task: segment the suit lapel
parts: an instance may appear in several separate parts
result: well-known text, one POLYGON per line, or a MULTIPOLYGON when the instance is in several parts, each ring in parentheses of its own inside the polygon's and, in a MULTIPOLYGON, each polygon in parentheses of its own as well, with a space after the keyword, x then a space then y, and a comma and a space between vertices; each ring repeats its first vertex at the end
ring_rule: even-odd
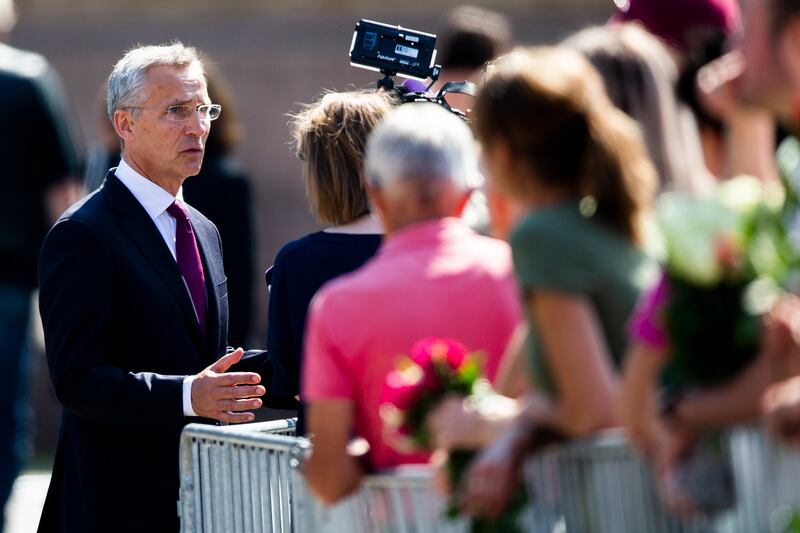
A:
POLYGON ((201 334, 191 297, 176 262, 157 228, 145 210, 132 194, 114 174, 112 169, 107 176, 103 188, 105 194, 112 209, 119 214, 117 222, 154 270, 164 282, 178 302, 201 352, 206 350, 204 339, 201 334))

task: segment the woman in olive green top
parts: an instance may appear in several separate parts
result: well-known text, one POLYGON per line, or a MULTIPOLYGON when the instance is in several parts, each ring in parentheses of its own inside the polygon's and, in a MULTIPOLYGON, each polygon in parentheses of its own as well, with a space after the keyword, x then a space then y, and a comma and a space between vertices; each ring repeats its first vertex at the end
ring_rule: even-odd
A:
MULTIPOLYGON (((575 331, 582 325, 600 332, 599 346, 586 346, 586 354, 599 353, 610 359, 614 371, 620 368, 622 356, 626 348, 625 324, 642 290, 650 286, 657 271, 652 260, 628 237, 592 216, 581 212, 579 200, 566 199, 553 204, 535 208, 512 233, 511 242, 517 276, 528 303, 530 335, 531 377, 536 388, 555 396, 561 388, 570 386, 570 382, 557 383, 551 373, 549 360, 559 356, 566 347, 551 355, 543 353, 542 341, 558 345, 559 339, 545 339, 547 334, 536 321, 535 316, 551 315, 544 320, 566 321, 567 334, 589 338, 588 332, 575 331), (566 304, 578 312, 578 316, 547 310, 548 301, 560 307, 566 304), (544 304, 535 301, 538 293, 543 293, 544 304), (585 322, 581 317, 594 317, 585 322)), ((594 386, 594 376, 588 376, 587 386, 594 386)), ((607 416, 612 412, 607 412, 598 417, 598 425, 607 416)), ((574 374, 576 369, 564 367, 564 372, 574 374)), ((583 366, 583 358, 573 364, 583 366)))
MULTIPOLYGON (((526 204, 529 213, 511 236, 515 266, 526 308, 530 333, 532 380, 537 386, 519 406, 517 413, 472 465, 464 488, 466 509, 478 514, 500 513, 512 494, 525 450, 544 426, 571 438, 616 425, 617 370, 624 347, 624 324, 641 291, 658 271, 642 250, 643 228, 656 187, 656 177, 635 123, 610 103, 598 74, 579 53, 565 49, 543 48, 513 51, 488 68, 485 84, 478 93, 472 115, 477 137, 482 144, 485 169, 494 186, 526 204)), ((441 420, 431 421, 435 431, 441 420)))

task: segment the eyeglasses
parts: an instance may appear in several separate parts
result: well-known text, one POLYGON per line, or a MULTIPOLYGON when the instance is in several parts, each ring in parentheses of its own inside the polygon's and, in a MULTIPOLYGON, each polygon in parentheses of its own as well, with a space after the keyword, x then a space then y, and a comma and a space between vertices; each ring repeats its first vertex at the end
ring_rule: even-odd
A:
MULTIPOLYGON (((222 106, 218 104, 202 104, 197 106, 185 105, 176 105, 168 107, 165 112, 167 119, 173 122, 183 122, 193 117, 195 112, 199 113, 201 120, 213 121, 220 117, 222 106)), ((154 110, 154 108, 150 108, 139 106, 129 106, 128 109, 137 109, 154 110)))

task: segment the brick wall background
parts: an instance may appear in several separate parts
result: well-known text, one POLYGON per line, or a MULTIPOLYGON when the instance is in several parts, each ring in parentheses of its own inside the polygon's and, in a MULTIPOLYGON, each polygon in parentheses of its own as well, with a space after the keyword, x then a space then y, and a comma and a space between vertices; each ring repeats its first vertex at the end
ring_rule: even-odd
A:
MULTIPOLYGON (((178 39, 201 48, 214 58, 236 94, 246 135, 236 154, 252 177, 258 236, 257 267, 253 273, 258 291, 251 346, 264 346, 267 297, 262 274, 282 244, 315 229, 314 221, 306 209, 300 166, 289 149, 286 113, 298 110, 297 103, 310 101, 320 90, 370 86, 378 78, 374 73, 351 67, 347 55, 355 20, 366 18, 437 33, 449 8, 459 2, 410 0, 404 2, 284 0, 267 1, 237 0, 19 0, 20 20, 10 40, 13 45, 43 53, 60 72, 87 145, 98 140, 97 91, 123 50, 136 43, 157 43, 178 39)), ((612 11, 612 0, 544 0, 475 2, 509 15, 517 43, 552 43, 580 27, 605 21, 612 11)), ((40 449, 53 443, 58 418, 41 361, 36 382, 40 449)))

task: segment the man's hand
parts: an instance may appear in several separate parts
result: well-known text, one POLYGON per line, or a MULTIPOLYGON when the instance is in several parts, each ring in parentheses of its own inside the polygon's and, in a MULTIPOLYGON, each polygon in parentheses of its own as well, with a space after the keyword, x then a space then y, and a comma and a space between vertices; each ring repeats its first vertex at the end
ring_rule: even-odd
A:
POLYGON ((265 388, 258 384, 261 378, 257 373, 245 372, 225 374, 225 371, 240 360, 244 353, 242 349, 238 349, 222 357, 197 375, 192 383, 191 394, 191 401, 194 412, 199 416, 218 420, 229 423, 239 423, 252 421, 255 415, 251 412, 241 412, 253 409, 259 409, 263 403, 258 397, 265 394, 265 388))

